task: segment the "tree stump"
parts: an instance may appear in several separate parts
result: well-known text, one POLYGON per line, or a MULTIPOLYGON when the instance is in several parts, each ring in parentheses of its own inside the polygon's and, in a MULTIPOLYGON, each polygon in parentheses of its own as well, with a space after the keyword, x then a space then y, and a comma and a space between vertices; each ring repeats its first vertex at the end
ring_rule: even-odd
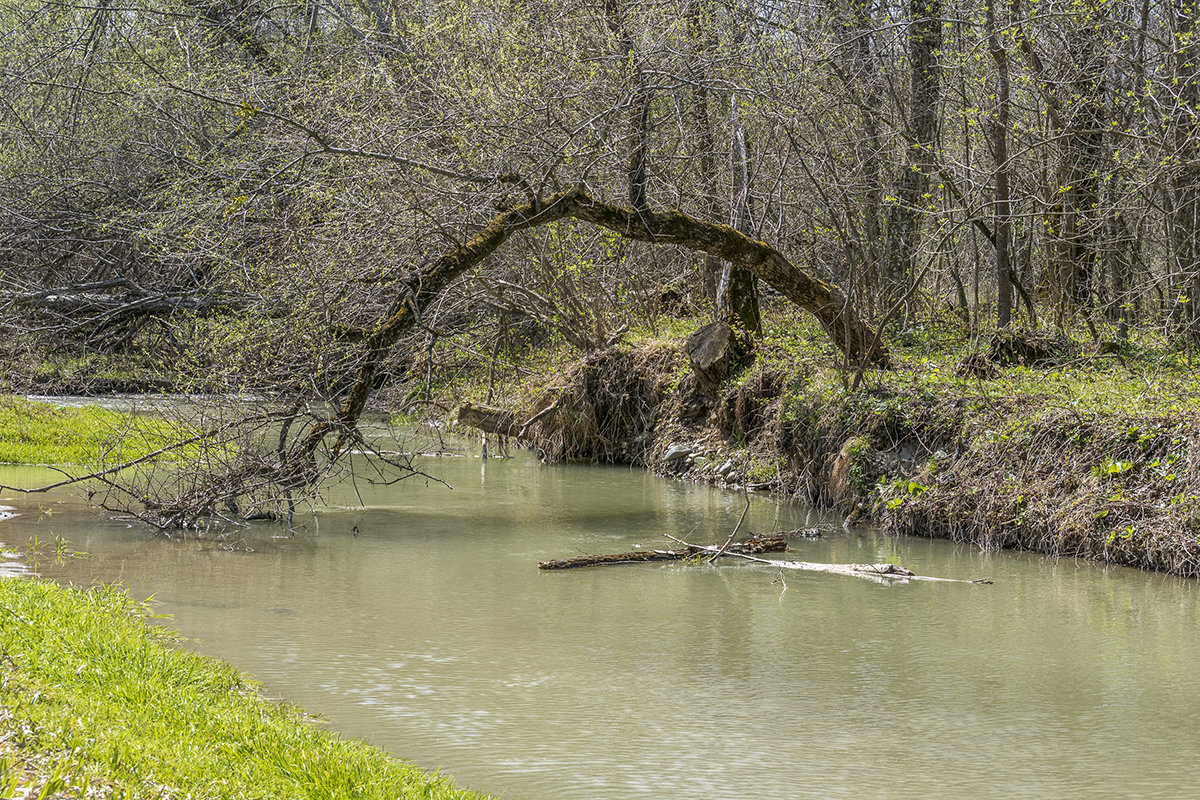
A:
POLYGON ((485 432, 506 436, 515 435, 520 427, 517 423, 513 413, 503 409, 482 405, 477 405, 467 402, 457 408, 457 420, 458 424, 475 428, 485 432))
POLYGON ((728 376, 731 363, 736 358, 736 344, 734 335, 730 326, 724 322, 718 321, 701 327, 686 340, 684 347, 692 369, 696 375, 701 388, 710 391, 716 389, 728 376))

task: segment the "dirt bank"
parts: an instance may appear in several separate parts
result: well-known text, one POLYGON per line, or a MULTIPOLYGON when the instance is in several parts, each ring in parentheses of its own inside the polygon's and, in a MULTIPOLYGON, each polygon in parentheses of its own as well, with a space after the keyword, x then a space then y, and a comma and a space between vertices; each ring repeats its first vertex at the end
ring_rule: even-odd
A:
POLYGON ((542 415, 527 428, 525 439, 548 459, 635 464, 675 478, 778 492, 873 521, 896 533, 947 538, 989 548, 1022 548, 1057 556, 1076 557, 1200 577, 1200 406, 1189 371, 1164 368, 1151 377, 1141 365, 1070 347, 1045 358, 1014 356, 993 345, 934 358, 909 356, 894 373, 869 373, 856 389, 853 372, 839 369, 792 342, 767 340, 748 364, 734 366, 725 380, 707 388, 690 367, 681 341, 659 341, 615 347, 554 368, 522 384, 540 389, 508 397, 518 420, 542 415))

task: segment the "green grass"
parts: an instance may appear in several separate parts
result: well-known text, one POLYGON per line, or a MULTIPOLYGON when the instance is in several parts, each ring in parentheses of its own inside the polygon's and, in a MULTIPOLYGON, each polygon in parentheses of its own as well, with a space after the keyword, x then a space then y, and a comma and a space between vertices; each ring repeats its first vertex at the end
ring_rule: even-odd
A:
POLYGON ((0 733, 15 750, 0 750, 0 792, 22 782, 21 773, 31 763, 43 786, 51 780, 68 787, 54 796, 83 797, 83 787, 103 787, 102 796, 136 798, 307 798, 468 799, 482 796, 455 788, 450 780, 399 761, 362 742, 348 740, 317 727, 296 708, 267 701, 229 665, 175 648, 170 633, 146 621, 147 610, 118 589, 70 590, 42 581, 0 578, 0 733))
POLYGON ((134 459, 185 437, 167 421, 143 416, 139 417, 94 407, 68 407, 11 396, 0 396, 0 463, 93 465, 101 463, 116 464, 134 459))

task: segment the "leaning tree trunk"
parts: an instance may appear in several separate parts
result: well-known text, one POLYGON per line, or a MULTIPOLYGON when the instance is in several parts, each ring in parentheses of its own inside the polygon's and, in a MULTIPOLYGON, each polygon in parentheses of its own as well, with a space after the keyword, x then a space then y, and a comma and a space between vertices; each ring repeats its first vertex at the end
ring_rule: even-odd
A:
POLYGON ((669 244, 713 254, 756 275, 816 317, 832 340, 854 362, 882 368, 891 367, 890 355, 874 331, 849 307, 847 298, 839 288, 806 273, 771 245, 753 239, 728 226, 702 221, 680 211, 656 212, 612 205, 594 198, 577 188, 502 211, 472 239, 414 271, 416 275, 402 286, 383 320, 363 342, 358 373, 340 408, 333 417, 315 425, 294 450, 285 467, 298 483, 313 472, 315 455, 330 436, 336 437, 328 452, 329 459, 341 457, 374 387, 376 373, 393 346, 416 323, 421 309, 426 308, 450 283, 494 253, 513 233, 565 219, 573 219, 610 230, 622 237, 659 244, 669 244))

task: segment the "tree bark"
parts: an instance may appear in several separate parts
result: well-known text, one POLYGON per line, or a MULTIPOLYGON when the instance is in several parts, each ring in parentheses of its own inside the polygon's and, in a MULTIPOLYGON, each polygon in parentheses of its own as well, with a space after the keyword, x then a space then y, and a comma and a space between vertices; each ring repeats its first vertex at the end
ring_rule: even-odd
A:
POLYGON ((913 277, 913 265, 922 214, 928 206, 929 175, 936 167, 932 154, 935 146, 938 127, 937 109, 941 92, 941 67, 937 57, 942 45, 942 0, 910 0, 909 42, 911 75, 910 114, 908 125, 909 152, 896 186, 897 201, 892 207, 888 222, 886 276, 898 294, 903 294, 913 277))
POLYGON ((998 290, 996 316, 998 328, 1006 328, 1010 325, 1013 301, 1011 256, 1012 238, 1012 223, 1008 137, 1011 126, 1010 81, 1007 49, 1002 45, 996 30, 995 0, 986 0, 985 21, 989 52, 996 66, 996 102, 995 115, 988 125, 994 169, 995 190, 993 203, 995 262, 998 290))
POLYGON ((1200 299, 1200 161, 1200 146, 1197 141, 1200 131, 1200 43, 1196 39, 1198 33, 1196 0, 1172 0, 1170 9, 1172 20, 1171 29, 1174 47, 1171 59, 1177 94, 1172 112, 1176 163, 1171 182, 1173 198, 1170 209, 1174 257, 1173 279, 1175 300, 1171 315, 1176 331, 1188 334, 1193 343, 1200 344, 1200 310, 1196 307, 1200 299))
MULTIPOLYGON (((711 32, 712 18, 706 19, 702 7, 702 0, 689 0, 686 8, 691 42, 694 49, 689 62, 689 77, 692 83, 692 111, 697 136, 696 159, 695 164, 701 192, 701 207, 709 221, 721 219, 721 207, 716 160, 716 145, 712 122, 707 74, 702 60, 703 54, 716 49, 716 38, 711 32)), ((701 275, 701 284, 706 297, 716 300, 723 264, 719 258, 705 253, 701 275)))
MULTIPOLYGON (((761 335, 761 321, 754 273, 726 260, 718 285, 716 303, 717 320, 728 324, 736 331, 750 334, 751 338, 761 335)), ((731 224, 739 231, 748 235, 753 231, 753 213, 748 141, 737 109, 737 97, 731 99, 731 126, 732 130, 731 171, 734 196, 731 206, 731 224)))
POLYGON ((606 21, 613 35, 617 40, 628 66, 633 87, 630 108, 630 141, 628 163, 629 198, 632 208, 641 211, 648 211, 648 174, 649 140, 651 93, 642 57, 637 48, 621 10, 619 0, 605 0, 606 21))
POLYGON ((877 34, 872 24, 873 0, 826 0, 834 18, 834 32, 844 56, 830 64, 838 71, 844 89, 857 109, 862 134, 855 146, 857 156, 855 161, 858 178, 862 186, 862 240, 856 249, 859 262, 863 268, 860 273, 862 279, 874 283, 882 260, 884 242, 883 175, 885 171, 884 154, 887 148, 880 128, 880 116, 885 106, 884 82, 876 59, 874 42, 877 34))
POLYGON ((1102 5, 1079 12, 1085 14, 1095 13, 1098 18, 1068 19, 1065 24, 1066 48, 1062 65, 1055 71, 1048 70, 1020 22, 1020 0, 1012 0, 1012 27, 1018 47, 1035 79, 1035 86, 1044 103, 1057 143, 1059 161, 1054 185, 1048 187, 1058 200, 1047 214, 1047 228, 1052 238, 1053 255, 1047 271, 1047 288, 1055 307, 1058 325, 1064 326, 1073 308, 1088 303, 1092 295, 1097 252, 1099 194, 1104 158, 1106 108, 1103 100, 1105 83, 1104 42, 1097 32, 1102 5))

